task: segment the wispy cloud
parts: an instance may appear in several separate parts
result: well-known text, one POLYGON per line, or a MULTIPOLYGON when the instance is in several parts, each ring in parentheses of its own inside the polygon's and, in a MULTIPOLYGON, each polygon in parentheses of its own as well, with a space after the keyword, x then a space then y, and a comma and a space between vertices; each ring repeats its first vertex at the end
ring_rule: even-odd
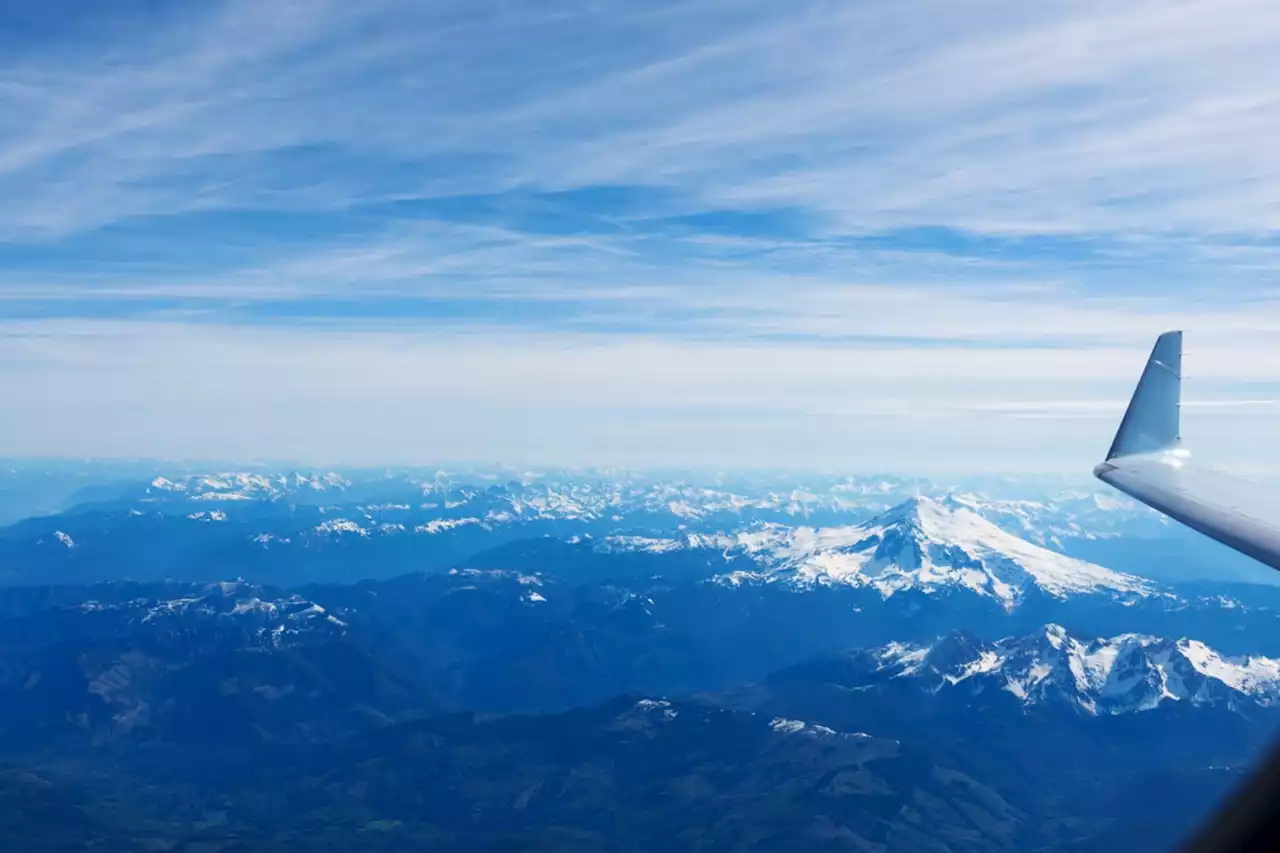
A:
POLYGON ((35 191, 3 217, 9 228, 58 233, 133 216, 226 206, 350 206, 378 199, 643 184, 674 189, 682 208, 795 207, 820 215, 837 232, 930 224, 1002 234, 1205 231, 1268 232, 1276 225, 1276 160, 1266 141, 1276 135, 1279 13, 1266 0, 1022 4, 985 0, 945 9, 918 1, 886 5, 729 3, 651 4, 561 2, 552 7, 337 3, 315 0, 265 4, 234 1, 199 16, 168 21, 156 36, 145 19, 111 31, 133 39, 36 47, 6 63, 0 88, 7 108, 0 164, 8 186, 35 191))
MULTIPOLYGON (((43 409, 39 389, 67 384, 106 408, 106 390, 134 401, 181 369, 190 392, 228 403, 228 388, 268 376, 291 389, 291 411, 326 405, 302 393, 336 381, 342 399, 410 406, 391 379, 449 361, 432 387, 469 425, 485 419, 501 395, 535 421, 543 405, 602 406, 620 419, 648 412, 674 430, 712 431, 709 412, 752 412, 753 429, 810 430, 833 448, 830 397, 860 395, 857 418, 918 425, 888 438, 859 433, 875 447, 935 440, 945 429, 919 426, 933 410, 964 417, 976 460, 997 456, 1011 419, 1077 420, 1124 389, 1152 334, 1170 327, 1188 328, 1188 370, 1220 404, 1198 411, 1266 411, 1270 390, 1242 387, 1280 379, 1280 308, 1280 164, 1271 141, 1280 134, 1280 9, 1264 1, 891 3, 562 0, 552 4, 509 4, 229 0, 122 17, 101 13, 101 27, 39 27, 40 39, 4 42, 0 57, 0 345, 9 357, 0 382, 29 425, 56 411, 84 423, 85 402, 43 409)), ((259 414, 287 405, 261 388, 252 405, 259 414)), ((28 427, 4 437, 15 446, 49 439, 28 427)), ((141 444, 178 425, 158 415, 141 444)))

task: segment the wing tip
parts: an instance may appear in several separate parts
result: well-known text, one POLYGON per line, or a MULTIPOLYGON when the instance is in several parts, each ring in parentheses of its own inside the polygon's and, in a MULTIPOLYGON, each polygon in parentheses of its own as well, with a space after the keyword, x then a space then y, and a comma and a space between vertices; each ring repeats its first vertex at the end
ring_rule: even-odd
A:
POLYGON ((1122 456, 1174 448, 1180 445, 1181 366, 1183 335, 1182 330, 1171 330, 1158 335, 1106 457, 1107 461, 1122 456))
POLYGON ((1171 330, 1158 335, 1152 353, 1152 358, 1161 362, 1166 366, 1171 368, 1180 378, 1181 372, 1181 360, 1183 344, 1183 332, 1179 330, 1171 330))

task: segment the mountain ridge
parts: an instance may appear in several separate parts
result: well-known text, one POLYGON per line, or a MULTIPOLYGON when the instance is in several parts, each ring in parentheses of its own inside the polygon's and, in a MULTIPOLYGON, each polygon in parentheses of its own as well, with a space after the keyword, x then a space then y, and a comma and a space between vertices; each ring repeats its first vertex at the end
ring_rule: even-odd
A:
POLYGON ((994 694, 1010 697, 1023 706, 1065 707, 1092 716, 1142 713, 1172 704, 1220 707, 1239 712, 1280 706, 1280 660, 1257 655, 1237 656, 1223 655, 1201 641, 1187 638, 1173 639, 1134 633, 1105 637, 1079 637, 1053 623, 1033 633, 986 642, 965 631, 954 631, 931 643, 892 643, 877 648, 856 650, 797 667, 796 672, 822 672, 823 666, 845 661, 848 666, 830 670, 849 688, 897 683, 911 685, 924 694, 952 694, 963 701, 984 699, 994 694))

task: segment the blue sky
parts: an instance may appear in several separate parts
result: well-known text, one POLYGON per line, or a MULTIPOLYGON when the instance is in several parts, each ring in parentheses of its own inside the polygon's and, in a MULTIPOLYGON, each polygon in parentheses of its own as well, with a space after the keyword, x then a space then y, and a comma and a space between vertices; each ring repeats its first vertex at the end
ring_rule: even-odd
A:
POLYGON ((1105 446, 1154 333, 1178 326, 1188 331, 1188 435, 1221 447, 1226 467, 1257 466, 1280 417, 1280 152, 1280 8, 1261 0, 1153 2, 766 2, 759 0, 510 3, 295 0, 207 3, 59 0, 0 4, 0 387, 2 455, 245 457, 327 462, 478 460, 567 464, 689 464, 925 471, 1086 469, 1105 446))

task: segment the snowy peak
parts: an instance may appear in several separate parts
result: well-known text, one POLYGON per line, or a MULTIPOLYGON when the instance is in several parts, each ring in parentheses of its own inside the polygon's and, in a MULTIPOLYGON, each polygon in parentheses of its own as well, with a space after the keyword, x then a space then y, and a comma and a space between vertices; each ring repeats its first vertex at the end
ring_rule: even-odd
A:
POLYGON ((1280 661, 1258 657, 1229 658, 1198 641, 1185 639, 1177 641, 1136 634, 1090 639, 1074 637, 1059 625, 1049 625, 1037 633, 986 644, 962 632, 953 632, 930 646, 889 645, 872 653, 876 676, 917 681, 927 692, 955 691, 969 699, 999 691, 1013 696, 1026 705, 1068 706, 1090 715, 1110 715, 1146 711, 1174 702, 1235 708, 1280 705, 1280 661))
POLYGON ((892 507, 869 522, 883 526, 899 525, 918 530, 924 531, 941 524, 945 524, 949 514, 959 509, 969 509, 961 506, 948 506, 945 502, 921 495, 910 498, 892 507))
POLYGON ((979 661, 987 650, 981 642, 967 632, 957 631, 947 635, 932 645, 923 649, 923 654, 919 659, 918 668, 929 669, 939 673, 958 674, 968 671, 974 661, 979 661))
POLYGON ((345 633, 348 623, 321 605, 297 595, 273 590, 240 580, 197 585, 181 585, 173 597, 144 597, 110 604, 90 599, 77 606, 80 611, 121 618, 124 624, 145 624, 181 634, 199 626, 207 630, 210 637, 237 637, 253 645, 271 647, 341 636, 345 633))
POLYGON ((181 497, 193 501, 226 501, 271 500, 297 493, 341 492, 351 486, 351 482, 335 472, 308 474, 297 472, 282 474, 267 474, 243 472, 223 472, 214 474, 187 475, 173 479, 162 476, 155 477, 146 487, 145 494, 153 497, 158 496, 181 497))
POLYGON ((660 554, 688 550, 715 550, 722 551, 738 546, 740 541, 735 537, 721 534, 688 533, 680 536, 670 537, 659 537, 635 535, 612 535, 601 538, 590 546, 595 553, 641 553, 660 554))
POLYGON ((886 477, 818 477, 804 482, 793 478, 714 478, 700 482, 654 478, 631 472, 459 472, 455 474, 404 469, 336 472, 176 472, 135 483, 121 498, 136 502, 162 505, 219 502, 230 508, 238 502, 351 503, 366 501, 406 503, 420 509, 463 510, 462 515, 498 515, 521 521, 544 519, 607 522, 632 517, 626 526, 667 528, 682 525, 705 533, 762 522, 821 526, 847 523, 885 509, 914 492, 935 490, 951 510, 964 506, 1023 537, 1042 543, 1078 536, 1088 538, 1116 535, 1120 527, 1159 516, 1138 504, 1100 492, 1036 488, 1019 499, 997 498, 923 480, 886 477))
POLYGON ((1014 608, 1033 587, 1056 598, 1085 592, 1125 596, 1146 596, 1154 592, 1151 582, 1059 554, 1012 535, 960 503, 914 497, 859 526, 813 531, 797 530, 784 550, 783 569, 803 581, 839 581, 872 586, 886 596, 911 588, 929 592, 947 588, 960 588, 1001 601, 1007 607, 1014 608))

